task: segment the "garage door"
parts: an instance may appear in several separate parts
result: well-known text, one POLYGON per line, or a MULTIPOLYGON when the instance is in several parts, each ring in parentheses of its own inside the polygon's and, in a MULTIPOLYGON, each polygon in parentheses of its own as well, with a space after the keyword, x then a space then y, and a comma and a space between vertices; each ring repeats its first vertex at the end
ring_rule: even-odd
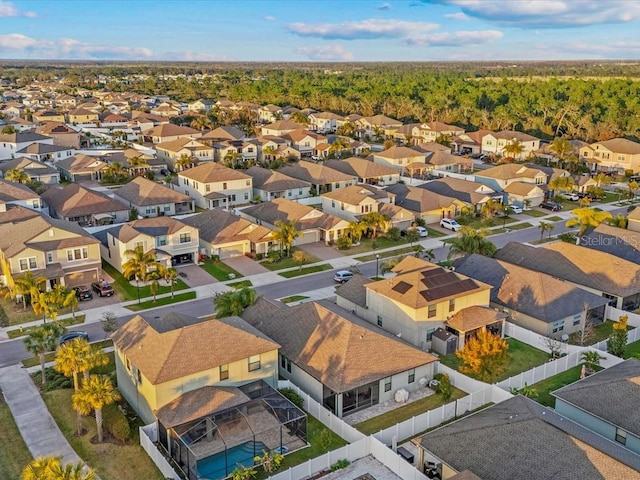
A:
POLYGON ((315 230, 300 232, 300 236, 295 240, 294 245, 300 245, 318 242, 320 240, 319 235, 319 231, 315 230))
POLYGON ((89 285, 93 282, 98 282, 97 270, 90 270, 92 271, 68 273, 65 277, 65 284, 70 287, 82 285, 89 285))
POLYGON ((236 245, 232 246, 229 246, 218 249, 220 258, 223 259, 244 255, 243 249, 243 245, 236 245))

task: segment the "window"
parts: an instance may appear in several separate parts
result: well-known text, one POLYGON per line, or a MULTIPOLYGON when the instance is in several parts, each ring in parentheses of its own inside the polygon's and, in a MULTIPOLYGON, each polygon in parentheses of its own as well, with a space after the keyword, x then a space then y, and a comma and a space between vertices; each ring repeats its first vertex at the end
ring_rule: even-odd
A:
POLYGON ((170 211, 171 207, 169 204, 163 206, 163 210, 166 212, 170 211))
POLYGON ((190 243, 191 241, 191 233, 189 232, 187 233, 181 233, 179 239, 179 243, 190 243))
POLYGON ((135 248, 140 248, 144 249, 144 242, 136 242, 135 244, 135 248))
POLYGON ((223 184, 223 190, 226 190, 227 188, 227 184, 225 181, 223 184))
POLYGON ((554 322, 552 326, 553 327, 552 332, 555 333, 559 332, 564 330, 564 320, 559 320, 561 321, 554 322))
POLYGON ((248 193, 244 193, 244 200, 248 200, 249 199, 249 195, 248 193))
POLYGON ((408 382, 409 384, 414 382, 415 380, 415 369, 413 369, 408 372, 408 382))
POLYGON ((206 184, 205 189, 206 192, 210 192, 211 191, 211 187, 210 184, 206 184))
POLYGON ((46 254, 46 258, 47 264, 50 264, 54 262, 53 252, 47 252, 46 254))
POLYGON ((146 209, 146 214, 152 214, 154 212, 154 208, 150 206, 147 206, 146 209))
POLYGON ((167 245, 167 237, 163 235, 164 236, 160 236, 156 237, 156 246, 158 247, 167 245))
POLYGON ((428 318, 432 318, 436 316, 437 308, 437 306, 435 305, 429 305, 428 308, 428 318))
POLYGON ((580 324, 582 319, 582 314, 575 314, 573 318, 573 325, 575 326, 580 324))
POLYGON ((291 362, 289 358, 283 355, 281 355, 281 368, 291 373, 291 362))
POLYGON ((390 377, 386 377, 384 380, 384 391, 387 392, 391 390, 392 386, 392 378, 390 377))
POLYGON ((248 362, 248 368, 249 372, 255 371, 260 369, 261 367, 260 355, 257 355, 249 357, 248 362))
POLYGON ((378 315, 377 316, 377 325, 381 327, 382 327, 383 323, 383 321, 382 316, 378 315))
POLYGON ((229 378, 229 365, 227 364, 223 365, 222 364, 219 368, 219 372, 220 380, 225 380, 229 378))
POLYGON ((622 444, 622 445, 626 445, 627 437, 627 432, 619 428, 616 428, 615 441, 622 444))
POLYGON ((335 202, 333 199, 331 203, 332 208, 335 208, 335 202))
POLYGON ((449 302, 449 312, 453 312, 455 309, 455 299, 450 299, 449 302))
POLYGON ((36 209, 40 208, 40 205, 39 200, 33 200, 32 206, 36 209))
POLYGON ((67 257, 68 261, 76 261, 89 258, 88 257, 88 248, 86 247, 81 247, 83 248, 79 248, 67 250, 67 257))
POLYGON ((251 182, 250 180, 246 180, 246 186, 251 186, 251 182))
POLYGON ((236 196, 237 195, 233 194, 231 195, 230 196, 230 201, 235 202, 236 200, 236 196))
POLYGON ((19 262, 21 271, 28 270, 32 270, 37 269, 37 264, 36 257, 30 257, 28 258, 20 259, 19 262))
POLYGON ((437 330, 435 328, 431 328, 427 330, 426 335, 426 341, 429 342, 432 340, 433 333, 437 330))

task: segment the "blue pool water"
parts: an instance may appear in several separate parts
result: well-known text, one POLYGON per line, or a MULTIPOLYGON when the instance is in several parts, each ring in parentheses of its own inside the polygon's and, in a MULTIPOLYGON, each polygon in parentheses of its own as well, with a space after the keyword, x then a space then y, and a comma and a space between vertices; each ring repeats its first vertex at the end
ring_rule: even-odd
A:
POLYGON ((247 466, 253 465, 253 458, 257 455, 262 455, 263 450, 267 452, 268 448, 261 442, 255 442, 251 441, 226 450, 226 464, 225 461, 225 451, 205 458, 198 461, 197 465, 198 475, 203 478, 210 480, 218 480, 224 478, 235 469, 238 463, 247 466))

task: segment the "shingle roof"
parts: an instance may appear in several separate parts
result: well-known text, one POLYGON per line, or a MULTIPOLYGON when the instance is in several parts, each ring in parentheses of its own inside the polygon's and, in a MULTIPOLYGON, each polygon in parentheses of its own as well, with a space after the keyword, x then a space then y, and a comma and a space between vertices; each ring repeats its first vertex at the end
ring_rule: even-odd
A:
POLYGON ((398 174, 397 170, 389 167, 384 166, 362 158, 351 157, 343 160, 331 159, 324 162, 326 166, 352 176, 364 179, 385 176, 397 176, 398 174))
POLYGON ((479 280, 492 286, 491 295, 491 301, 547 323, 551 323, 583 312, 585 303, 591 308, 596 308, 607 304, 608 300, 600 296, 577 287, 567 282, 541 272, 527 269, 517 265, 476 254, 472 254, 457 260, 454 264, 457 272, 479 280))
POLYGON ((63 186, 50 186, 42 195, 42 200, 54 211, 64 217, 77 217, 100 213, 109 213, 126 210, 127 208, 119 202, 98 191, 91 190, 74 183, 63 186))
POLYGON ((393 146, 383 151, 374 153, 374 157, 379 157, 393 159, 416 158, 425 159, 425 153, 413 149, 408 147, 402 146, 393 146))
POLYGON ((213 139, 236 140, 242 140, 245 136, 244 132, 236 127, 230 126, 222 126, 208 132, 201 137, 203 139, 213 139))
POLYGON ((598 144, 613 152, 618 153, 635 155, 640 154, 640 144, 623 138, 614 138, 614 139, 598 142, 591 144, 591 148, 595 148, 598 144))
POLYGON ((0 162, 0 170, 4 173, 13 169, 23 169, 27 174, 36 176, 47 175, 55 175, 59 172, 54 168, 42 162, 25 157, 21 157, 13 160, 9 160, 0 162))
POLYGON ((52 145, 43 143, 32 143, 26 147, 17 151, 16 153, 21 154, 30 154, 41 155, 63 151, 67 151, 72 150, 72 147, 56 145, 52 145))
POLYGON ((219 208, 214 208, 195 215, 183 218, 182 222, 199 230, 199 238, 202 240, 212 244, 219 244, 247 239, 253 242, 257 242, 271 235, 271 230, 267 228, 253 223, 245 219, 219 208))
POLYGON ((533 270, 542 272, 558 278, 564 279, 573 283, 623 297, 637 294, 640 290, 640 266, 607 253, 563 242, 555 243, 541 248, 537 248, 514 242, 510 242, 497 252, 496 258, 533 270))
POLYGON ((177 175, 184 177, 203 183, 208 183, 228 181, 234 180, 251 179, 251 177, 239 170, 232 169, 215 162, 207 162, 199 165, 193 168, 181 172, 177 175))
POLYGON ((350 280, 336 288, 336 293, 337 295, 362 307, 366 307, 366 290, 365 285, 373 282, 370 279, 360 274, 354 274, 350 280))
POLYGON ((7 202, 29 200, 39 198, 39 195, 25 185, 3 179, 0 179, 0 201, 7 202))
POLYGON ((172 203, 190 202, 191 198, 186 195, 159 184, 155 181, 149 180, 143 177, 137 177, 112 193, 134 205, 142 206, 172 203))
POLYGON ((38 142, 47 140, 51 141, 51 137, 44 136, 37 133, 31 132, 15 132, 17 133, 4 134, 0 134, 0 142, 13 143, 17 143, 38 142))
POLYGON ((156 149, 160 149, 172 152, 178 152, 184 148, 194 151, 199 150, 211 150, 211 147, 204 144, 198 141, 188 137, 182 137, 180 138, 160 143, 156 145, 156 149), (190 146, 186 146, 191 143, 193 144, 190 146))
POLYGON ((640 360, 633 358, 624 361, 552 392, 552 395, 587 412, 588 413, 625 430, 636 436, 640 436, 640 415, 631 412, 640 400, 640 360))
POLYGON ((487 178, 491 178, 503 180, 507 180, 517 178, 528 178, 532 179, 538 176, 547 176, 544 172, 538 169, 531 168, 521 164, 506 163, 504 164, 495 166, 477 173, 476 176, 487 178))
POLYGON ((640 232, 614 227, 603 223, 596 228, 589 231, 580 238, 580 245, 592 249, 608 253, 637 264, 640 264, 640 232))
POLYGON ((120 226, 109 229, 109 232, 116 238, 123 242, 128 242, 141 234, 153 237, 164 235, 169 235, 177 232, 185 226, 184 223, 172 217, 161 216, 155 217, 145 218, 120 225, 120 226))
POLYGON ((305 127, 298 123, 291 120, 282 119, 275 122, 262 127, 263 129, 276 130, 293 130, 302 129, 305 127))
POLYGON ((470 181, 449 177, 437 180, 420 185, 418 187, 441 195, 457 199, 467 203, 476 204, 484 199, 488 196, 496 195, 496 192, 491 188, 477 182, 470 181), (479 193, 475 191, 479 189, 488 190, 486 193, 479 193))
POLYGON ((279 171, 286 175, 315 184, 323 184, 336 182, 355 181, 355 176, 351 175, 335 170, 324 165, 301 160, 295 164, 282 167, 279 171))
POLYGON ((445 321, 446 325, 460 332, 466 332, 504 320, 507 318, 507 313, 499 312, 492 308, 481 306, 471 306, 462 309, 456 313, 450 318, 445 321))
POLYGON ((284 173, 256 166, 254 166, 244 171, 253 178, 253 188, 263 190, 269 192, 277 192, 292 189, 298 189, 310 187, 310 183, 304 181, 284 174, 284 173))
POLYGON ((111 335, 114 345, 125 354, 150 382, 155 385, 180 378, 274 350, 280 346, 238 317, 209 320, 159 332, 154 327, 153 321, 137 315, 111 335))
POLYGON ((20 222, 27 219, 36 217, 41 215, 35 211, 25 207, 18 205, 6 205, 6 211, 0 213, 0 224, 9 223, 15 223, 20 222))
POLYGON ((395 184, 386 188, 386 190, 396 195, 396 204, 414 212, 421 214, 425 212, 442 209, 446 209, 450 207, 454 201, 452 197, 439 194, 425 189, 403 184, 395 184))
POLYGON ((527 141, 532 141, 539 140, 539 138, 533 136, 522 132, 509 130, 497 132, 492 135, 496 138, 502 139, 511 140, 511 141, 516 140, 520 142, 527 141))
POLYGON ((188 127, 181 126, 170 123, 164 123, 143 132, 144 136, 165 137, 177 136, 179 135, 186 136, 193 135, 200 136, 201 132, 195 129, 188 127))
POLYGON ((356 387, 435 361, 434 357, 388 334, 329 302, 310 302, 291 307, 279 307, 263 298, 244 311, 243 318, 280 344, 282 353, 300 368, 335 392, 344 392, 356 387))
POLYGON ((537 188, 542 190, 543 185, 537 185, 532 183, 520 182, 512 182, 504 188, 504 192, 515 195, 521 195, 525 196, 529 194, 533 190, 537 188))
POLYGON ((322 213, 311 207, 283 198, 279 198, 266 202, 243 209, 243 213, 251 217, 273 225, 279 220, 293 222, 299 231, 307 229, 320 228, 325 230, 329 229, 343 220, 329 214, 322 213), (315 215, 308 215, 313 212, 315 215), (310 218, 302 218, 308 216, 310 218))
POLYGON ((96 158, 82 154, 77 154, 73 156, 56 162, 56 166, 60 169, 62 169, 70 173, 80 174, 86 172, 94 172, 99 171, 107 167, 106 163, 96 158))
POLYGON ((344 188, 338 189, 322 194, 322 197, 346 203, 352 205, 359 205, 364 199, 370 199, 375 201, 388 198, 394 195, 384 190, 380 190, 370 186, 364 185, 354 185, 344 188))
POLYGON ((470 470, 483 479, 500 480, 527 479, 546 480, 623 479, 636 479, 640 477, 640 457, 619 445, 567 419, 523 396, 516 396, 425 434, 420 441, 420 445, 457 471, 470 470))

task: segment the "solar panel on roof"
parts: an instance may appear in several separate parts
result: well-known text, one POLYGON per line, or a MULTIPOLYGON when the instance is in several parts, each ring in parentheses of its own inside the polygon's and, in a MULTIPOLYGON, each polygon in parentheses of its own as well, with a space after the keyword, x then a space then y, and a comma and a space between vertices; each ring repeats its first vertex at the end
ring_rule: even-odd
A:
POLYGON ((403 281, 401 281, 393 287, 392 290, 402 294, 406 293, 407 291, 411 289, 411 284, 408 283, 403 281))

